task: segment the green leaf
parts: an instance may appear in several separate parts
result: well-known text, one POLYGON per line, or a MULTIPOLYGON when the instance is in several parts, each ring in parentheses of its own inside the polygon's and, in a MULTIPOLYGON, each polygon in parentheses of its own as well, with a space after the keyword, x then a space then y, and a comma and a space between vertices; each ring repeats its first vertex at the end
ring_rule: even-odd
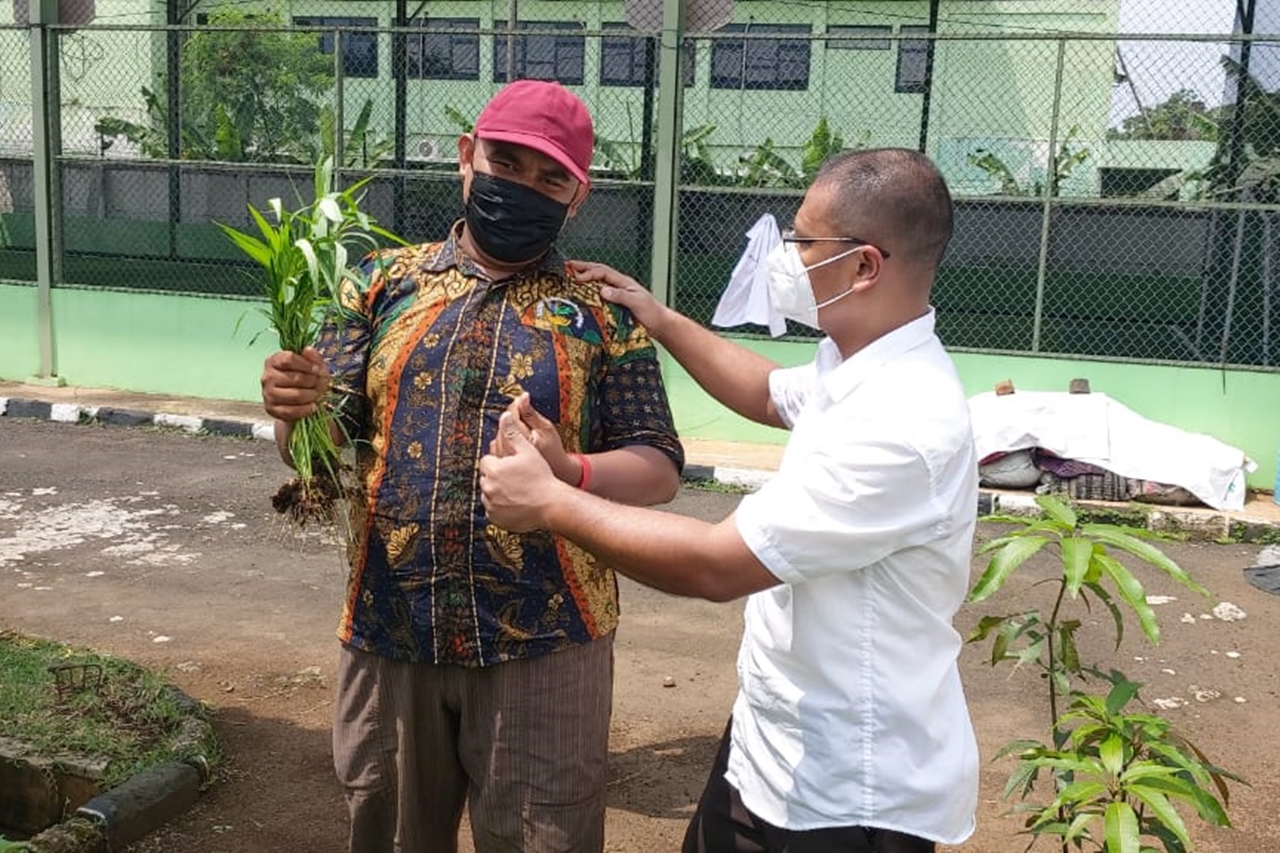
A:
POLYGON ((1140 625, 1144 633, 1152 643, 1159 643, 1159 626, 1153 609, 1146 600, 1144 589, 1135 576, 1131 574, 1127 568, 1110 556, 1102 553, 1095 553, 1094 558, 1102 567, 1104 571, 1116 584, 1120 596, 1135 612, 1139 619, 1140 625))
POLYGON ((1103 765, 1111 775, 1119 777, 1124 767, 1125 755, 1125 742, 1118 734, 1113 733, 1102 742, 1099 747, 1099 756, 1103 765))
POLYGON ((1040 755, 1046 752, 1047 748, 1043 743, 1032 740, 1015 740, 1005 744, 991 760, 996 761, 1008 755, 1015 754, 1024 759, 1040 755))
POLYGON ((1060 544, 1067 592, 1073 599, 1077 597, 1081 586, 1084 582, 1091 563, 1094 550, 1093 542, 1083 537, 1073 536, 1062 540, 1060 544))
POLYGON ((1020 763, 1006 782, 1002 795, 1002 799, 1008 799, 1016 793, 1024 799, 1032 790, 1039 771, 1035 765, 1024 763, 1020 763))
POLYGON ((1191 842, 1184 821, 1177 811, 1164 794, 1159 791, 1140 785, 1126 786, 1127 793, 1147 806, 1151 811, 1151 815, 1148 819, 1154 818, 1175 835, 1184 846, 1190 846, 1191 842))
POLYGON ((1074 637, 1076 631, 1080 626, 1080 622, 1076 620, 1071 620, 1058 625, 1058 632, 1059 639, 1058 648, 1058 657, 1063 668, 1073 674, 1078 675, 1083 671, 1074 637))
POLYGON ((1077 525, 1077 516, 1070 506, 1051 495, 1037 495, 1035 501, 1049 516, 1063 526, 1071 530, 1075 529, 1077 525))
POLYGON ((1118 715, 1137 694, 1141 684, 1124 679, 1115 681, 1106 699, 1106 711, 1108 715, 1113 716, 1118 715))
POLYGON ((1067 829, 1063 837, 1064 842, 1072 842, 1078 839, 1085 839, 1089 838, 1088 827, 1093 821, 1097 819, 1098 815, 1090 812, 1083 812, 1076 815, 1067 829))
POLYGON ((1115 801, 1108 805, 1105 815, 1105 853, 1140 853, 1140 837, 1137 817, 1130 804, 1123 801, 1115 801))
POLYGON ((1072 783, 1065 787, 1058 795, 1051 807, 1055 809, 1066 807, 1072 812, 1081 806, 1086 806, 1094 801, 1105 797, 1108 793, 1108 787, 1100 782, 1089 780, 1072 783))
POLYGON ((215 223, 232 241, 236 246, 253 260, 265 268, 270 268, 273 255, 269 247, 261 241, 249 235, 221 223, 215 223))
MULTIPOLYGON (((1124 621, 1122 613, 1107 590, 1094 580, 1087 580, 1084 587, 1089 589, 1102 601, 1111 613, 1116 630, 1116 636, 1115 649, 1119 650, 1124 634, 1124 621)), ((1095 559, 1091 558, 1091 576, 1095 571, 1100 576, 1104 573, 1100 563, 1095 559)))
POLYGON ((1121 528, 1110 525, 1088 524, 1081 529, 1084 535, 1131 554, 1164 572, 1187 588, 1205 596, 1211 595, 1208 590, 1196 582, 1170 558, 1154 546, 1140 539, 1121 528))
POLYGON ((970 594, 969 600, 976 603, 986 599, 1000 589, 1013 571, 1047 544, 1049 539, 1039 536, 1028 536, 1011 541, 995 554, 981 578, 970 594))

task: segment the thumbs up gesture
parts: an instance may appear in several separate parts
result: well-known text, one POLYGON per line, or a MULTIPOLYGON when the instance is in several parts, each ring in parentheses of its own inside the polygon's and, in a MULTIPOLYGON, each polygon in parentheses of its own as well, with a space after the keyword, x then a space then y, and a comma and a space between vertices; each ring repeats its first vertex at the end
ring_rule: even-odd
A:
POLYGON ((524 532, 546 528, 546 512, 560 489, 570 488, 558 479, 534 442, 538 434, 536 428, 532 429, 511 409, 501 414, 497 434, 490 453, 481 459, 479 470, 483 504, 490 520, 496 525, 512 532, 524 532))

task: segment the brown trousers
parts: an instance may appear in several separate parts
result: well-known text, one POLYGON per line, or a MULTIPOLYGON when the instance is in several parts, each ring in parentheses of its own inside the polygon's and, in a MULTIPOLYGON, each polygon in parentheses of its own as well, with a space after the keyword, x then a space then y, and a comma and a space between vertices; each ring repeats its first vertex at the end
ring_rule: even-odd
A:
POLYGON ((612 696, 613 634, 588 644, 541 657, 476 668, 398 662, 344 647, 339 661, 333 741, 335 769, 346 794, 351 820, 350 853, 454 853, 463 809, 467 806, 477 853, 598 853, 603 847, 608 735, 612 696))

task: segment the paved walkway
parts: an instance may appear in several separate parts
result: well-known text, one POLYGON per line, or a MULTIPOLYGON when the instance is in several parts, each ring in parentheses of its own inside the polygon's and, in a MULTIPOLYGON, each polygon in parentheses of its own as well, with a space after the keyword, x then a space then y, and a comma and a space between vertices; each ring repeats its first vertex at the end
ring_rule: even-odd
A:
MULTIPOLYGON (((62 420, 78 420, 79 409, 108 410, 118 424, 134 424, 164 415, 160 422, 191 429, 207 428, 216 422, 219 431, 270 436, 270 421, 258 403, 168 396, 117 390, 69 386, 59 387, 0 381, 0 400, 46 403, 66 408, 32 415, 62 420)), ((692 438, 684 440, 688 464, 686 476, 749 486, 760 484, 779 468, 783 445, 752 444, 692 438)), ((1153 508, 1153 523, 1175 529, 1194 529, 1211 538, 1257 538, 1247 531, 1259 527, 1280 530, 1280 507, 1269 493, 1252 493, 1241 511, 1223 513, 1208 507, 1153 508)), ((1012 513, 1036 511, 1030 492, 984 491, 984 512, 995 510, 1012 513)), ((1104 502, 1085 502, 1105 506, 1104 502)))

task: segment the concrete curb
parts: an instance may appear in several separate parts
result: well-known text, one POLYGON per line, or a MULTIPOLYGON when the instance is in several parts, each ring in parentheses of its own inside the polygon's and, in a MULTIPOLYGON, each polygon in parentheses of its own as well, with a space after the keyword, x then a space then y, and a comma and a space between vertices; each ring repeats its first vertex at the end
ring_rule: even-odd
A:
MULTIPOLYGON (((1079 501, 1079 505, 1095 518, 1167 534, 1184 535, 1191 539, 1269 544, 1280 541, 1280 522, 1241 514, 1224 513, 1201 507, 1187 508, 1134 503, 1126 504, 1079 501)), ((150 426, 181 429, 190 432, 274 441, 274 428, 270 422, 197 416, 0 397, 0 416, 43 419, 71 423, 97 423, 118 426, 150 426)), ((711 481, 721 485, 756 490, 773 476, 774 471, 717 465, 687 464, 683 473, 684 481, 711 481)), ((1040 509, 1031 493, 982 490, 979 497, 979 515, 1040 515, 1040 509)))
POLYGON ((64 820, 38 834, 26 843, 31 853, 106 853, 121 849, 153 832, 191 808, 211 775, 210 765, 203 751, 203 743, 212 736, 212 730, 196 702, 175 687, 169 685, 169 690, 187 715, 170 744, 170 752, 178 758, 144 769, 117 786, 92 798, 64 820))

